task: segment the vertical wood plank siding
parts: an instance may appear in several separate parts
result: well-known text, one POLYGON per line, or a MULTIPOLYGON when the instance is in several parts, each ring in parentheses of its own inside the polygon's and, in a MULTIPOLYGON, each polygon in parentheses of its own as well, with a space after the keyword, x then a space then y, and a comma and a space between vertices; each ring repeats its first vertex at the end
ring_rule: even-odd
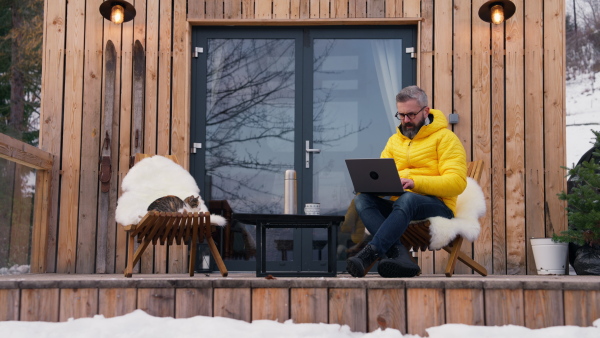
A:
POLYGON ((98 313, 98 303, 99 299, 98 294, 98 289, 94 288, 88 288, 84 289, 60 289, 59 321, 67 321, 70 317, 75 319, 79 318, 92 317, 98 313))
POLYGON ((0 321, 12 321, 19 320, 19 295, 20 293, 18 289, 8 289, 6 290, 0 290, 0 308, 0 321))
POLYGON ((548 192, 545 200, 546 222, 545 234, 547 235, 567 229, 563 202, 555 198, 548 198, 556 191, 566 190, 566 181, 560 177, 564 175, 564 170, 551 164, 565 161, 566 151, 564 144, 566 137, 566 126, 565 77, 566 70, 565 31, 565 24, 564 5, 559 1, 545 1, 544 6, 544 120, 544 147, 545 161, 544 165, 546 174, 544 183, 548 192))
MULTIPOLYGON (((524 121, 526 130, 524 146, 525 150, 525 227, 525 238, 536 237, 545 237, 545 227, 541 226, 545 221, 544 197, 546 193, 548 197, 554 194, 546 191, 544 184, 543 117, 544 117, 543 90, 544 55, 543 48, 543 14, 544 2, 540 0, 529 0, 524 8, 525 20, 525 48, 525 69, 524 73, 525 89, 525 116, 524 121)), ((536 272, 530 242, 526 240, 527 250, 527 273, 532 274, 536 272)), ((566 147, 563 141, 562 148, 566 147)))
MULTIPOLYGON (((368 332, 374 331, 381 327, 383 329, 388 327, 397 329, 404 334, 407 332, 406 327, 406 323, 404 320, 408 308, 403 305, 406 304, 404 289, 370 289, 367 291, 368 305, 369 312, 367 310, 368 320, 368 332)), ((413 311, 412 307, 409 311, 413 311)))
MULTIPOLYGON (((505 147, 506 159, 506 211, 506 275, 526 274, 526 257, 525 214, 525 193, 524 156, 525 152, 524 141, 525 137, 524 110, 525 91, 524 86, 524 65, 523 61, 524 55, 524 34, 523 11, 517 11, 513 20, 508 21, 506 25, 506 99, 505 125, 506 133, 506 143, 505 147)), ((523 8, 523 0, 513 1, 518 8, 523 8)))
MULTIPOLYGON (((453 9, 453 5, 451 1, 436 1, 434 5, 434 27, 442 26, 450 29, 434 29, 433 45, 434 55, 433 61, 434 65, 433 93, 430 93, 429 105, 444 112, 446 115, 452 112, 452 96, 453 68, 452 64, 453 34, 452 25, 453 9)), ((443 271, 448 259, 448 255, 444 250, 435 252, 435 271, 443 271)))
MULTIPOLYGON (((461 75, 452 78, 453 84, 453 103, 452 112, 460 115, 460 123, 453 126, 453 130, 460 138, 463 144, 467 145, 471 144, 472 130, 471 89, 471 23, 472 9, 470 0, 456 0, 454 3, 454 22, 453 31, 462 33, 455 36, 454 40, 453 61, 453 72, 461 75)), ((454 273, 469 273, 469 268, 462 264, 458 264, 454 273)), ((467 146, 465 147, 467 159, 472 160, 472 148, 467 146)), ((472 255, 472 246, 467 245, 463 245, 465 254, 472 255)))
MULTIPOLYGON (((460 115, 460 123, 452 127, 465 146, 470 160, 483 160, 486 164, 481 182, 487 199, 488 211, 482 219, 482 233, 467 252, 494 274, 533 274, 535 269, 528 238, 548 236, 567 227, 564 203, 555 196, 567 186, 561 166, 565 165, 565 0, 514 0, 518 12, 503 25, 493 26, 480 20, 477 13, 484 0, 366 0, 170 0, 132 0, 138 14, 132 22, 115 25, 101 18, 97 11, 101 0, 47 1, 45 9, 40 148, 56 156, 52 173, 52 200, 46 264, 48 272, 87 273, 96 271, 96 262, 105 260, 107 273, 121 273, 124 267, 126 245, 123 233, 113 219, 121 181, 128 171, 131 143, 132 46, 136 39, 143 44, 146 56, 144 153, 176 154, 184 167, 189 168, 190 112, 191 28, 193 24, 232 25, 298 25, 319 23, 328 25, 377 24, 378 20, 398 19, 398 23, 412 23, 418 26, 418 83, 430 96, 430 106, 460 115), (112 173, 109 211, 98 210, 98 155, 103 133, 103 49, 110 38, 117 48, 116 108, 113 126, 112 173), (105 257, 96 257, 98 237, 96 231, 99 215, 106 212, 109 222, 105 257)), ((186 247, 160 248, 146 251, 140 265, 142 273, 182 273, 187 267, 186 247)), ((424 253, 419 256, 424 273, 439 273, 447 257, 445 253, 424 253)), ((472 273, 459 263, 457 272, 472 273)))
MULTIPOLYGON (((85 203, 79 204, 77 243, 76 271, 80 273, 91 273, 95 271, 95 245, 89 245, 96 242, 96 222, 98 210, 98 155, 102 138, 99 129, 101 119, 102 95, 103 50, 102 27, 103 18, 90 11, 85 12, 85 54, 83 78, 83 96, 85 100, 83 104, 83 111, 81 131, 81 173, 79 189, 79 196, 83 196, 85 203)), ((100 6, 103 0, 88 1, 87 6, 100 6)))
POLYGON ((11 281, 0 286, 0 320, 64 322, 72 318, 92 317, 98 313, 107 318, 124 315, 138 309, 158 317, 190 318, 196 316, 217 316, 248 321, 265 319, 283 321, 291 319, 296 323, 324 323, 348 325, 353 332, 372 332, 378 329, 393 328, 404 334, 426 336, 425 329, 449 323, 486 326, 518 325, 533 329, 567 325, 590 326, 600 315, 600 294, 597 283, 580 278, 576 280, 554 280, 526 277, 517 281, 515 276, 512 281, 489 278, 464 279, 458 283, 447 280, 441 282, 430 279, 424 282, 400 281, 390 283, 374 280, 367 282, 356 280, 350 282, 332 278, 318 281, 305 279, 301 282, 281 280, 277 281, 230 279, 225 283, 214 278, 208 278, 190 283, 184 281, 185 277, 171 279, 170 283, 141 279, 136 287, 118 281, 94 280, 88 275, 77 281, 70 278, 52 281, 32 278, 21 281, 28 288, 19 288, 11 281))
POLYGON ((103 315, 104 317, 108 318, 125 315, 135 310, 137 305, 137 290, 134 288, 112 288, 110 289, 102 288, 98 290, 98 313, 103 315))
POLYGON ((328 292, 327 288, 292 288, 290 297, 292 306, 290 310, 291 319, 296 323, 311 323, 323 321, 323 318, 328 318, 328 308, 327 304, 328 300, 328 292))
MULTIPOLYGON (((52 178, 50 195, 52 201, 59 201, 60 166, 62 150, 62 135, 64 68, 66 16, 66 0, 60 0, 51 2, 46 0, 44 10, 43 56, 42 63, 42 81, 39 143, 41 149, 55 155, 52 171, 52 178)), ((56 270, 58 219, 58 203, 54 202, 51 206, 48 230, 48 246, 46 260, 47 271, 52 272, 56 270)))
MULTIPOLYGON (((158 69, 159 19, 159 0, 147 0, 146 5, 146 34, 145 41, 146 61, 144 127, 144 153, 151 154, 158 154, 157 149, 157 107, 158 85, 158 69)), ((141 265, 141 273, 152 273, 155 267, 154 260, 160 260, 160 254, 161 250, 165 250, 163 246, 154 246, 153 250, 146 250, 142 256, 141 265), (155 257, 155 252, 158 252, 157 257, 155 257)), ((111 25, 111 23, 106 24, 111 25)))
MULTIPOLYGON (((122 56, 122 67, 121 96, 119 126, 119 141, 118 174, 117 178, 119 188, 129 166, 132 138, 131 127, 133 122, 132 115, 132 97, 133 81, 131 75, 133 71, 133 46, 135 42, 134 37, 134 20, 124 24, 124 30, 122 36, 122 56)), ((109 271, 121 271, 125 268, 126 235, 124 231, 119 231, 111 227, 107 230, 114 235, 115 241, 114 263, 111 259, 111 264, 114 264, 114 270, 109 271)), ((118 195, 121 195, 119 190, 118 195)))
POLYGON ((83 88, 83 73, 84 57, 83 53, 85 25, 85 1, 69 1, 67 6, 66 49, 66 61, 64 84, 63 137, 61 164, 62 169, 60 203, 60 210, 58 242, 57 272, 65 272, 70 273, 75 272, 78 221, 80 166, 82 114, 83 88))
MULTIPOLYGON (((417 78, 420 86, 425 92, 429 94, 433 92, 433 47, 434 19, 433 8, 434 10, 434 0, 421 0, 421 16, 423 20, 420 24, 419 41, 420 47, 418 66, 418 71, 417 78)), ((428 251, 422 252, 421 250, 419 260, 421 267, 423 273, 434 273, 434 256, 432 252, 428 251)))
POLYGON ((472 151, 472 159, 483 160, 485 164, 480 181, 481 186, 487 198, 487 208, 485 216, 481 219, 481 232, 474 244, 474 259, 485 267, 489 273, 493 272, 493 238, 491 200, 492 195, 491 184, 491 172, 494 166, 502 163, 492 163, 491 152, 491 95, 490 90, 491 84, 491 65, 490 61, 491 43, 491 26, 478 18, 478 10, 485 0, 477 0, 473 2, 472 13, 472 88, 472 136, 470 144, 472 151))

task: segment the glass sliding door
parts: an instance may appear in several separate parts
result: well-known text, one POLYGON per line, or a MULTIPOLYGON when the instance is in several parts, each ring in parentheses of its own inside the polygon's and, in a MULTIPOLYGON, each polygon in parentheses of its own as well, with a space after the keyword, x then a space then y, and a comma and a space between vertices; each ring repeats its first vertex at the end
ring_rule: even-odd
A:
MULTIPOLYGON (((337 29, 317 30, 312 32, 312 75, 311 87, 305 89, 312 94, 312 131, 313 147, 322 151, 314 157, 312 172, 312 193, 313 201, 321 203, 321 214, 344 215, 354 195, 353 188, 344 159, 379 157, 388 138, 396 131, 397 121, 393 116, 396 112, 395 97, 399 90, 405 86, 415 84, 415 72, 404 52, 405 47, 412 47, 413 37, 409 31, 404 34, 387 30, 367 30, 359 32, 350 32, 337 29)), ((345 268, 345 261, 354 246, 359 245, 364 237, 364 229, 358 229, 347 223, 339 231, 338 240, 338 266, 341 271, 345 268)), ((324 229, 315 229, 311 238, 322 238, 325 234, 324 229)))
MULTIPOLYGON (((206 201, 221 201, 219 205, 226 203, 233 212, 270 214, 283 213, 283 171, 294 168, 294 146, 296 130, 297 100, 297 51, 300 40, 289 33, 261 31, 251 34, 236 30, 211 30, 195 35, 195 43, 202 46, 203 51, 196 66, 198 84, 192 104, 193 110, 192 141, 203 143, 196 156, 192 155, 193 172, 203 189, 202 195, 206 201)), ((238 223, 231 224, 220 237, 222 255, 230 270, 253 270, 256 248, 255 225, 238 223)), ((300 245, 293 245, 299 235, 298 231, 284 229, 271 232, 266 242, 278 244, 268 251, 268 260, 279 261, 288 270, 294 263, 294 254, 300 250, 300 245)))
POLYGON ((279 179, 285 169, 294 169, 294 158, 295 82, 295 51, 293 39, 208 39, 206 109, 206 176, 211 178, 211 199, 228 200, 230 205, 236 212, 259 213, 279 213, 283 204, 283 180, 279 179))
MULTIPOLYGON (((190 169, 197 181, 206 204, 225 205, 234 213, 283 214, 284 174, 287 169, 297 170, 298 212, 302 214, 304 203, 321 202, 321 215, 344 215, 354 194, 344 160, 348 158, 378 157, 389 136, 395 132, 395 94, 404 86, 415 84, 415 62, 403 51, 407 47, 416 47, 416 27, 401 26, 397 27, 329 28, 194 28, 193 45, 203 50, 192 62, 191 143, 196 145, 190 157, 190 169)), ((267 239, 267 264, 286 270, 318 271, 327 266, 326 230, 306 230, 282 229, 273 231, 267 239)), ((221 253, 230 271, 255 270, 255 225, 236 223, 225 229, 220 237, 221 253)), ((363 229, 348 228, 347 223, 338 234, 337 259, 342 270, 349 249, 358 244, 364 233, 363 229)))

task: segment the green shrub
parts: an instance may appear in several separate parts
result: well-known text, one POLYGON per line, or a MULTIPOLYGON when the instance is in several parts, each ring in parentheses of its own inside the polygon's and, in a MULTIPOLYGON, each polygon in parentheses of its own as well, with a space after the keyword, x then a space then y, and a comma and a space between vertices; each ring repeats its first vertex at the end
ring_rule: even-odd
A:
POLYGON ((572 169, 568 169, 568 175, 573 182, 573 186, 569 193, 562 192, 558 195, 559 199, 567 201, 567 205, 569 229, 553 236, 553 240, 561 242, 571 242, 580 245, 596 245, 600 244, 600 132, 592 130, 596 138, 594 146, 594 152, 591 161, 583 161, 574 166, 572 169))

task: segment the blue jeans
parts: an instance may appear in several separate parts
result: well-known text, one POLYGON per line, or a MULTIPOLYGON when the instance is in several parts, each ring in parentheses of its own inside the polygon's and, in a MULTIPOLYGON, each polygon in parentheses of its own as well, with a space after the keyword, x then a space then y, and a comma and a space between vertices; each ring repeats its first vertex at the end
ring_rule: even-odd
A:
POLYGON ((410 220, 422 220, 430 217, 439 216, 447 218, 453 218, 453 213, 438 197, 422 195, 410 192, 405 192, 395 201, 383 199, 375 195, 365 194, 360 194, 355 197, 355 206, 359 216, 368 230, 374 237, 369 244, 373 245, 381 256, 384 254, 394 245, 400 243, 399 239, 407 228, 410 220))

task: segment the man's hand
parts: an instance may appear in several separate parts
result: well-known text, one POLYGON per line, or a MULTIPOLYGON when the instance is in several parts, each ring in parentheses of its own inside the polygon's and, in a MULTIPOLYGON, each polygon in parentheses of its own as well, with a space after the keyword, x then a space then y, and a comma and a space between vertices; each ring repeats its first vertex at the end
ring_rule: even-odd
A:
POLYGON ((401 182, 402 184, 404 189, 413 189, 414 187, 414 181, 411 179, 401 178, 401 182))

